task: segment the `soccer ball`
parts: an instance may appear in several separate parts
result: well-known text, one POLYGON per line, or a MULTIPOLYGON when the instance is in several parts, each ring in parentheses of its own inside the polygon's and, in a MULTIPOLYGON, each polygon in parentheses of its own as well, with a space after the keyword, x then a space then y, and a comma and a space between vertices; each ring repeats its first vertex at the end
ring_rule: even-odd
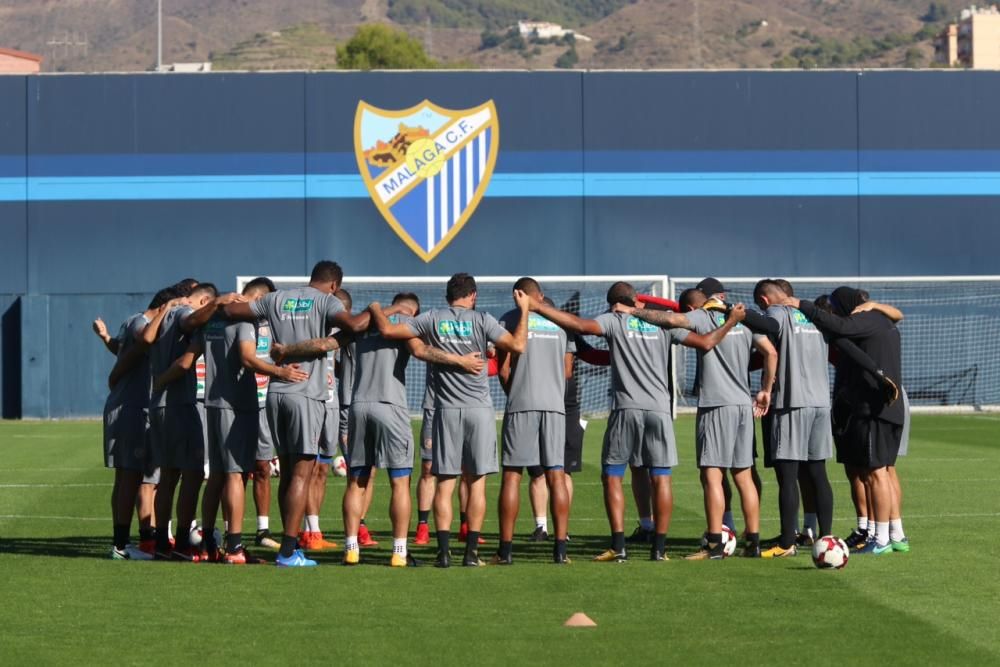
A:
POLYGON ((280 477, 280 462, 278 458, 274 458, 269 462, 270 474, 271 478, 276 478, 280 477))
MULTIPOLYGON (((199 547, 202 545, 204 537, 202 526, 195 525, 190 529, 189 538, 190 545, 193 547, 199 547)), ((213 531, 215 543, 218 547, 222 545, 222 536, 217 527, 213 531)))
MULTIPOLYGON (((727 557, 734 555, 738 543, 736 535, 732 529, 723 524, 721 533, 722 537, 723 549, 726 558, 727 557)), ((703 533, 701 540, 701 548, 707 548, 708 544, 707 535, 703 533)))
POLYGON ((849 548, 843 540, 835 536, 830 535, 822 537, 815 541, 812 550, 812 559, 815 566, 821 569, 841 569, 845 567, 848 561, 849 555, 849 548))
POLYGON ((346 477, 348 472, 346 461, 344 457, 339 455, 332 461, 332 469, 335 475, 339 477, 346 477))
POLYGON ((723 550, 726 557, 734 556, 737 546, 737 539, 736 535, 732 529, 725 525, 722 528, 723 550))

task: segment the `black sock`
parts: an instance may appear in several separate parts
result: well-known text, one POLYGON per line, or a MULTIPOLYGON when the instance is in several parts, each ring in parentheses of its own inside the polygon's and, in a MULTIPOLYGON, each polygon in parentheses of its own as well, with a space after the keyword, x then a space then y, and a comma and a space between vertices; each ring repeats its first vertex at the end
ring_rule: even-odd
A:
POLYGON ((180 551, 184 551, 190 548, 190 532, 182 530, 175 536, 175 550, 180 551))
POLYGON ((562 540, 556 539, 554 546, 554 556, 558 557, 565 558, 566 556, 567 545, 566 540, 562 540))
POLYGON ((226 536, 226 549, 228 553, 236 553, 243 547, 240 533, 228 533, 226 536))
POLYGON ((363 518, 361 519, 360 520, 360 525, 364 526, 365 525, 365 519, 363 518))
POLYGON ((760 537, 759 533, 752 533, 748 532, 746 535, 746 542, 752 545, 759 545, 760 537))
POLYGON ((141 541, 155 540, 155 529, 151 527, 149 528, 139 528, 139 536, 141 541))
POLYGON ((429 518, 430 510, 418 510, 418 523, 425 524, 427 523, 429 518))
POLYGON ((512 555, 512 541, 500 541, 499 549, 498 553, 501 559, 509 559, 512 555))
POLYGON ((722 537, 721 533, 707 533, 706 538, 709 545, 717 545, 721 543, 722 537))
POLYGON ((654 537, 654 549, 659 553, 665 551, 665 547, 666 533, 656 533, 654 537))
POLYGON ((439 551, 443 553, 447 552, 449 550, 450 534, 450 530, 440 530, 436 532, 437 543, 438 542, 439 551))
POLYGON ((124 549, 129 542, 130 524, 113 524, 113 536, 114 546, 119 549, 124 549))
POLYGON ((279 555, 283 558, 290 558, 298 545, 297 539, 295 536, 283 535, 279 555))
POLYGON ((269 534, 269 529, 261 529, 256 532, 257 537, 260 537, 269 534))
POLYGON ((216 543, 215 536, 215 528, 208 530, 203 529, 203 551, 211 553, 218 549, 219 545, 216 543))
POLYGON ((460 512, 460 523, 463 524, 467 523, 467 514, 464 512, 460 512))
POLYGON ((625 550, 625 535, 623 531, 621 532, 612 532, 611 546, 612 550, 619 554, 625 550))
POLYGON ((156 550, 163 553, 168 552, 170 549, 169 534, 167 528, 156 528, 156 550))
POLYGON ((788 549, 795 544, 795 535, 797 527, 797 519, 800 493, 797 478, 799 461, 783 460, 776 460, 774 466, 779 487, 779 510, 781 522, 781 529, 780 546, 784 549, 788 549))
POLYGON ((473 531, 469 530, 467 535, 466 544, 466 553, 478 553, 478 542, 480 535, 480 531, 473 531))

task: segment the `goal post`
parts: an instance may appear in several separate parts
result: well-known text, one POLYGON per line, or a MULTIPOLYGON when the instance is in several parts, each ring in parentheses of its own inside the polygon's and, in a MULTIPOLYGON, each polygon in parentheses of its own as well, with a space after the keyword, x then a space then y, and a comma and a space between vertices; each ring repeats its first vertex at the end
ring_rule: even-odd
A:
MULTIPOLYGON (((667 275, 582 276, 562 275, 557 276, 535 275, 545 294, 558 307, 590 318, 607 310, 606 294, 609 286, 616 281, 628 281, 641 293, 664 297, 670 297, 671 283, 667 275)), ((400 292, 413 292, 420 298, 422 310, 446 306, 445 289, 449 276, 346 276, 342 287, 351 294, 354 312, 364 308, 372 301, 378 301, 384 305, 390 303, 394 295, 400 292)), ((590 417, 606 415, 611 407, 610 369, 605 366, 591 366, 578 360, 574 367, 579 395, 581 414, 590 417)), ((477 308, 498 317, 515 307, 512 296, 513 285, 522 276, 477 276, 477 308)), ((425 366, 414 359, 408 366, 406 379, 408 404, 412 415, 421 416, 425 379, 425 366)), ((268 276, 279 289, 305 285, 309 280, 308 276, 268 276)), ((494 407, 500 414, 504 409, 505 397, 497 379, 491 377, 490 384, 494 407)), ((254 276, 237 276, 237 292, 241 290, 254 276)), ((596 348, 607 347, 602 340, 591 337, 587 341, 596 348)))
MULTIPOLYGON (((835 277, 788 277, 798 297, 812 299, 845 285, 866 290, 872 299, 898 307, 905 314, 898 326, 902 340, 903 384, 914 412, 1000 411, 1000 297, 1000 276, 955 276, 835 277)), ((693 350, 678 356, 678 373, 682 389, 681 406, 690 408, 696 405, 693 394, 695 359, 693 350)), ((730 302, 741 301, 751 307, 753 287, 760 278, 720 277, 730 302)), ((682 291, 697 284, 702 277, 671 277, 670 295, 675 298, 682 291)))

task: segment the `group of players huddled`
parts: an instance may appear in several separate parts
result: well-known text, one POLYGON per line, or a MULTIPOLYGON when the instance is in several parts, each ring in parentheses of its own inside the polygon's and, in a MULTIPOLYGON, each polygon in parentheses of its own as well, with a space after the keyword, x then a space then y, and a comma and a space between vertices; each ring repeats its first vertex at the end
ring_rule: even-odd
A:
POLYGON ((308 286, 279 290, 265 277, 248 282, 241 294, 218 294, 215 286, 188 279, 157 292, 147 309, 128 318, 113 338, 99 318, 93 328, 116 358, 104 413, 105 465, 114 469, 112 559, 263 563, 242 542, 247 481, 251 476, 257 515, 256 546, 276 551, 278 567, 315 566, 304 552, 338 547, 324 539, 318 521, 328 474, 339 447, 346 459, 348 481, 343 497, 344 565, 359 564, 361 547, 376 544, 364 525, 378 468, 389 478, 394 568, 418 564, 406 548, 412 513, 410 482, 416 451, 406 396, 406 368, 411 356, 427 363, 415 544, 430 544, 429 515, 433 512, 437 544, 436 567, 450 567, 453 490, 461 488, 463 566, 483 566, 479 551, 486 506, 485 477, 503 470, 499 503, 499 546, 490 563, 511 565, 522 472, 529 471, 537 527, 532 540, 549 539, 545 504, 550 505, 554 529, 553 562, 566 565, 573 473, 580 470, 583 431, 575 399, 574 358, 611 366, 613 404, 603 441, 601 478, 612 541, 595 561, 620 562, 628 558, 626 544, 647 543, 651 561, 668 560, 666 540, 673 508, 671 474, 678 461, 673 426, 673 344, 697 349, 696 455, 704 492, 707 528, 700 549, 686 558, 719 560, 726 555, 724 530, 734 531, 727 474, 739 493, 745 524, 741 556, 783 558, 832 530, 833 497, 825 466, 835 447, 851 484, 858 523, 847 543, 855 550, 876 554, 910 550, 901 523, 901 491, 894 464, 906 437, 908 409, 901 385, 899 311, 847 286, 814 301, 798 300, 786 280, 760 280, 753 292, 759 311, 728 303, 723 285, 711 277, 680 294, 679 303, 637 293, 627 282, 615 282, 607 292, 608 311, 588 320, 554 307, 537 281, 526 276, 512 285, 514 308, 499 318, 476 309, 477 287, 472 275, 457 273, 446 284, 447 307, 422 312, 418 295, 400 292, 386 308, 375 302, 355 314, 338 264, 323 260, 315 265, 308 286), (762 419, 764 463, 776 472, 782 533, 773 544, 762 545, 754 418, 762 419), (507 396, 499 457, 488 375, 496 373, 507 396), (278 496, 283 532, 276 540, 269 531, 270 477, 280 461, 278 496), (628 469, 641 525, 626 539, 623 479, 628 469), (130 544, 133 509, 139 515, 139 547, 130 544), (199 397, 198 358, 204 359, 204 393, 199 397), (607 349, 594 349, 582 337, 602 337, 607 349), (760 368, 760 391, 752 392, 750 374, 760 368), (826 364, 836 367, 832 402, 826 364), (805 509, 805 528, 798 530, 799 496, 805 509), (202 499, 200 532, 194 527, 199 495, 202 499), (215 529, 221 504, 226 537, 215 529))

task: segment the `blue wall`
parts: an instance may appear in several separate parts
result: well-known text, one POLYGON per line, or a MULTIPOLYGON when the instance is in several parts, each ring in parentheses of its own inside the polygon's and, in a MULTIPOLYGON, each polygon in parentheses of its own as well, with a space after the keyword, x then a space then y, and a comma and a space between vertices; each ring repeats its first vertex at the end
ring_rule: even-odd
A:
POLYGON ((1000 273, 996 252, 1000 238, 1000 72, 841 72, 555 73, 498 72, 19 76, 0 78, 0 399, 4 416, 54 417, 99 414, 111 357, 96 345, 88 323, 101 314, 113 329, 158 287, 189 275, 230 287, 237 274, 302 274, 323 257, 339 260, 349 275, 445 275, 462 269, 481 274, 866 275, 1000 273), (404 245, 374 207, 359 177, 352 140, 358 100, 386 109, 408 108, 424 99, 458 110, 494 100, 499 118, 499 153, 493 180, 470 222, 432 262, 425 263, 404 245))

